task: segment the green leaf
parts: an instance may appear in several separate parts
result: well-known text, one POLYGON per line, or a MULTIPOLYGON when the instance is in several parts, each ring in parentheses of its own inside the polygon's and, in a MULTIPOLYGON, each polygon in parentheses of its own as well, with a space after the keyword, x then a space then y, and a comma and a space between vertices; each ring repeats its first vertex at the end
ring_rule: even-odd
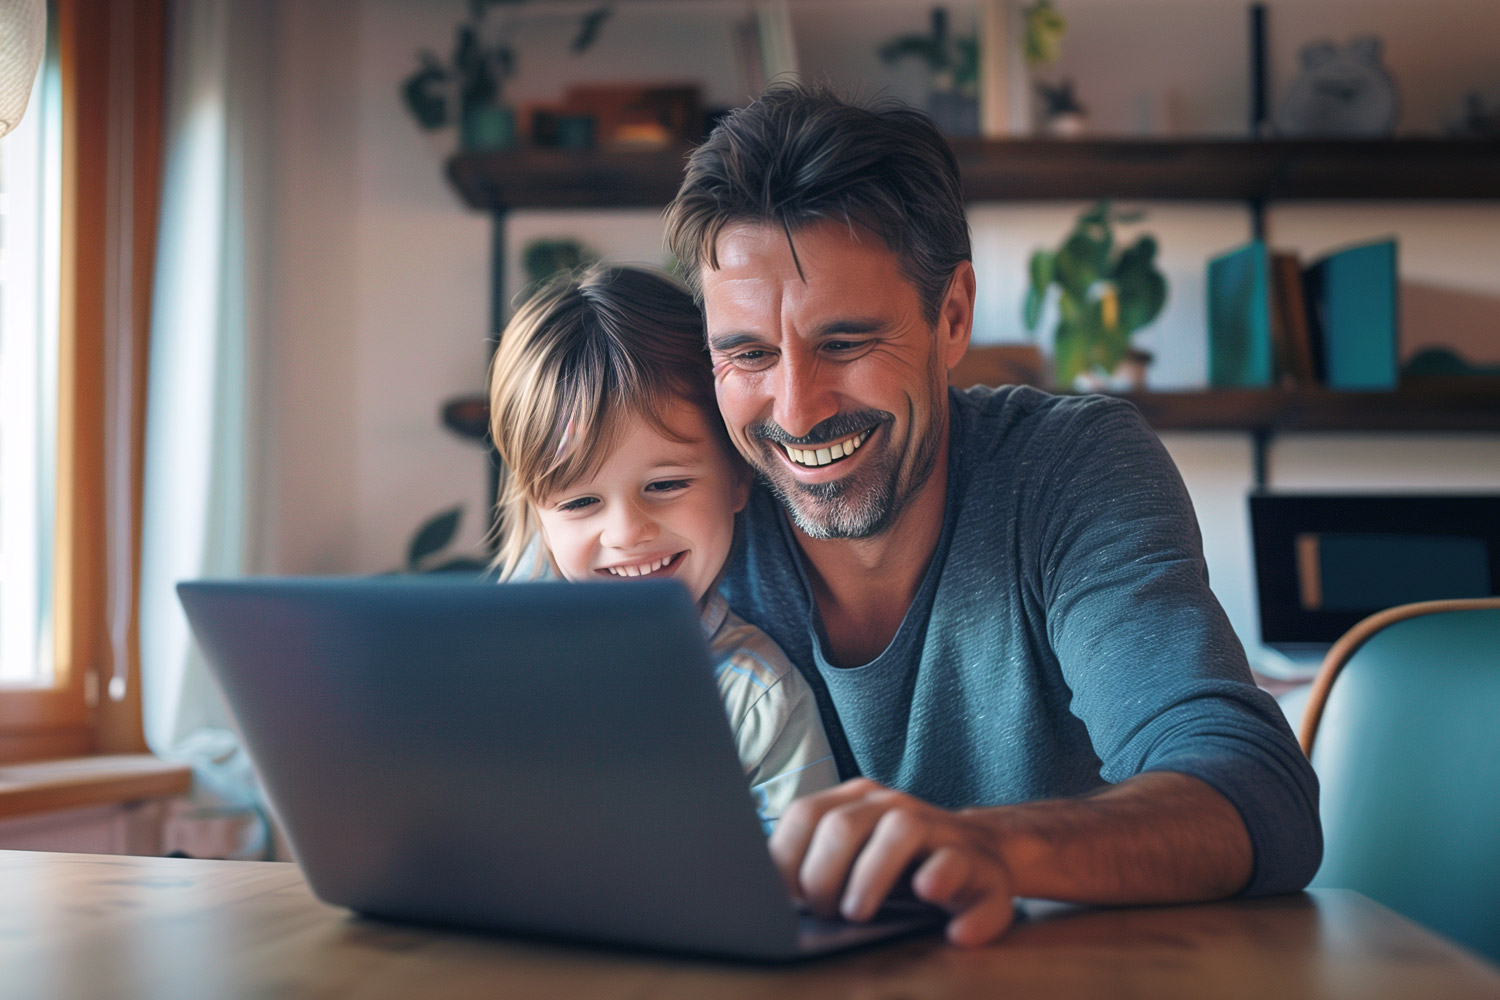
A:
POLYGON ((1120 325, 1127 334, 1139 329, 1154 320, 1165 304, 1167 289, 1165 279, 1153 262, 1158 248, 1155 239, 1149 235, 1144 235, 1122 253, 1114 266, 1112 278, 1118 290, 1120 309, 1120 325))
POLYGON ((1059 322, 1054 341, 1055 380, 1059 388, 1070 389, 1076 376, 1088 369, 1088 338, 1084 331, 1075 325, 1059 322))
POLYGON ((1152 271, 1131 284, 1129 291, 1122 284, 1120 292, 1120 327, 1125 333, 1129 334, 1149 324, 1158 316, 1165 304, 1167 296, 1167 287, 1165 279, 1159 272, 1152 271))
POLYGON ((1147 233, 1141 236, 1134 244, 1122 251, 1114 266, 1114 273, 1116 277, 1127 271, 1134 270, 1148 271, 1153 268, 1157 249, 1156 239, 1147 233))
POLYGON ((1077 221, 1077 227, 1082 228, 1089 226, 1108 226, 1110 214, 1110 201, 1102 200, 1095 203, 1092 207, 1081 214, 1077 221))
POLYGON ((422 525, 412 540, 408 549, 407 564, 411 570, 416 571, 422 560, 442 549, 450 543, 455 534, 462 515, 462 506, 457 506, 434 516, 422 525))
POLYGON ((578 32, 570 46, 572 53, 583 53, 597 41, 602 24, 612 16, 613 10, 608 4, 583 15, 580 20, 578 32))
POLYGON ((1056 10, 1050 0, 1038 0, 1024 10, 1023 49, 1028 66, 1034 67, 1054 64, 1060 56, 1061 41, 1067 27, 1067 21, 1056 10))
POLYGON ((1040 319, 1041 313, 1045 303, 1045 292, 1039 292, 1034 284, 1028 289, 1023 308, 1023 318, 1025 326, 1028 331, 1034 331, 1040 319))
POLYGON ((1056 256, 1056 280, 1066 292, 1080 299, 1084 298, 1095 283, 1103 276, 1108 257, 1109 243, 1097 237, 1097 229, 1093 232, 1080 228, 1072 233, 1056 256))
POLYGON ((909 57, 915 57, 925 62, 929 70, 936 71, 947 67, 948 60, 945 53, 936 41, 927 36, 908 35, 897 38, 881 46, 878 52, 881 59, 889 65, 909 57))
POLYGON ((1032 290, 1043 294, 1055 278, 1056 268, 1056 254, 1052 252, 1043 250, 1036 250, 1030 258, 1029 269, 1032 290))

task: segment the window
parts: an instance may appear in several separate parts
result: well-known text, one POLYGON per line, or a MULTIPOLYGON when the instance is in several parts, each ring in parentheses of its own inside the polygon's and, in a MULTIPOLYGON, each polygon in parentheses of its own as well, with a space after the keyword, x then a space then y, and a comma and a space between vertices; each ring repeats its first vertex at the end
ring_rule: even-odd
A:
POLYGON ((15 131, 0 140, 0 688, 46 688, 53 684, 51 615, 56 476, 56 432, 58 364, 61 162, 61 117, 60 84, 54 32, 32 93, 29 109, 15 131))

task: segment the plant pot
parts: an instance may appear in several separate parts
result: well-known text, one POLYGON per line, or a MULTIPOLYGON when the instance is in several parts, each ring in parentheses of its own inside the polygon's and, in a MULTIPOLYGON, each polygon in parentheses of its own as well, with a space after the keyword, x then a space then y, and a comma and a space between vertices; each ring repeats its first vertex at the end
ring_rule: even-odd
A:
POLYGON ((953 90, 934 90, 929 94, 928 103, 929 115, 942 132, 950 136, 974 136, 979 134, 979 104, 977 96, 969 96, 953 90))
POLYGON ((513 148, 517 145, 515 114, 512 108, 492 105, 474 105, 464 109, 461 125, 461 146, 466 151, 501 150, 513 148))
POLYGON ((1106 374, 1099 368, 1078 374, 1074 379, 1070 387, 1073 391, 1083 393, 1118 393, 1139 392, 1145 390, 1147 369, 1154 357, 1150 352, 1132 347, 1111 373, 1106 374))

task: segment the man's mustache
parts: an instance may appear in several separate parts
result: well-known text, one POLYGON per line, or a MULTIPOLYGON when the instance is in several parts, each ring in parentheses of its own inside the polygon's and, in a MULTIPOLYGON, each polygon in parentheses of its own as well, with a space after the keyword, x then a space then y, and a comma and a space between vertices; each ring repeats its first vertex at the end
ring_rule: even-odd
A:
POLYGON ((773 442, 785 446, 802 448, 815 447, 833 442, 878 425, 891 424, 895 417, 888 412, 870 409, 837 414, 817 424, 805 435, 799 437, 790 435, 774 421, 765 420, 749 426, 746 432, 751 438, 773 442))

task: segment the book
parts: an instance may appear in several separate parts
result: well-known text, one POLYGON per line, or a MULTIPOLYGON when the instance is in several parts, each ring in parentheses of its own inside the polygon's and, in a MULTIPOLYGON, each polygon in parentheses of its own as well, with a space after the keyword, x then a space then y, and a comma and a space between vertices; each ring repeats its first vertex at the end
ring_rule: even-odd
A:
POLYGON ((1396 389, 1398 381, 1398 296, 1397 245, 1391 238, 1340 250, 1312 264, 1304 274, 1305 288, 1314 308, 1322 347, 1324 383, 1331 389, 1380 391, 1396 389))
POLYGON ((1255 241, 1210 259, 1207 266, 1208 352, 1208 382, 1211 387, 1267 388, 1273 384, 1274 367, 1270 306, 1268 253, 1264 241, 1255 241))
POLYGON ((1272 253, 1270 259, 1273 338, 1277 346, 1277 379, 1280 384, 1310 386, 1321 384, 1317 345, 1308 301, 1304 293, 1303 271, 1298 254, 1278 251, 1272 253))

